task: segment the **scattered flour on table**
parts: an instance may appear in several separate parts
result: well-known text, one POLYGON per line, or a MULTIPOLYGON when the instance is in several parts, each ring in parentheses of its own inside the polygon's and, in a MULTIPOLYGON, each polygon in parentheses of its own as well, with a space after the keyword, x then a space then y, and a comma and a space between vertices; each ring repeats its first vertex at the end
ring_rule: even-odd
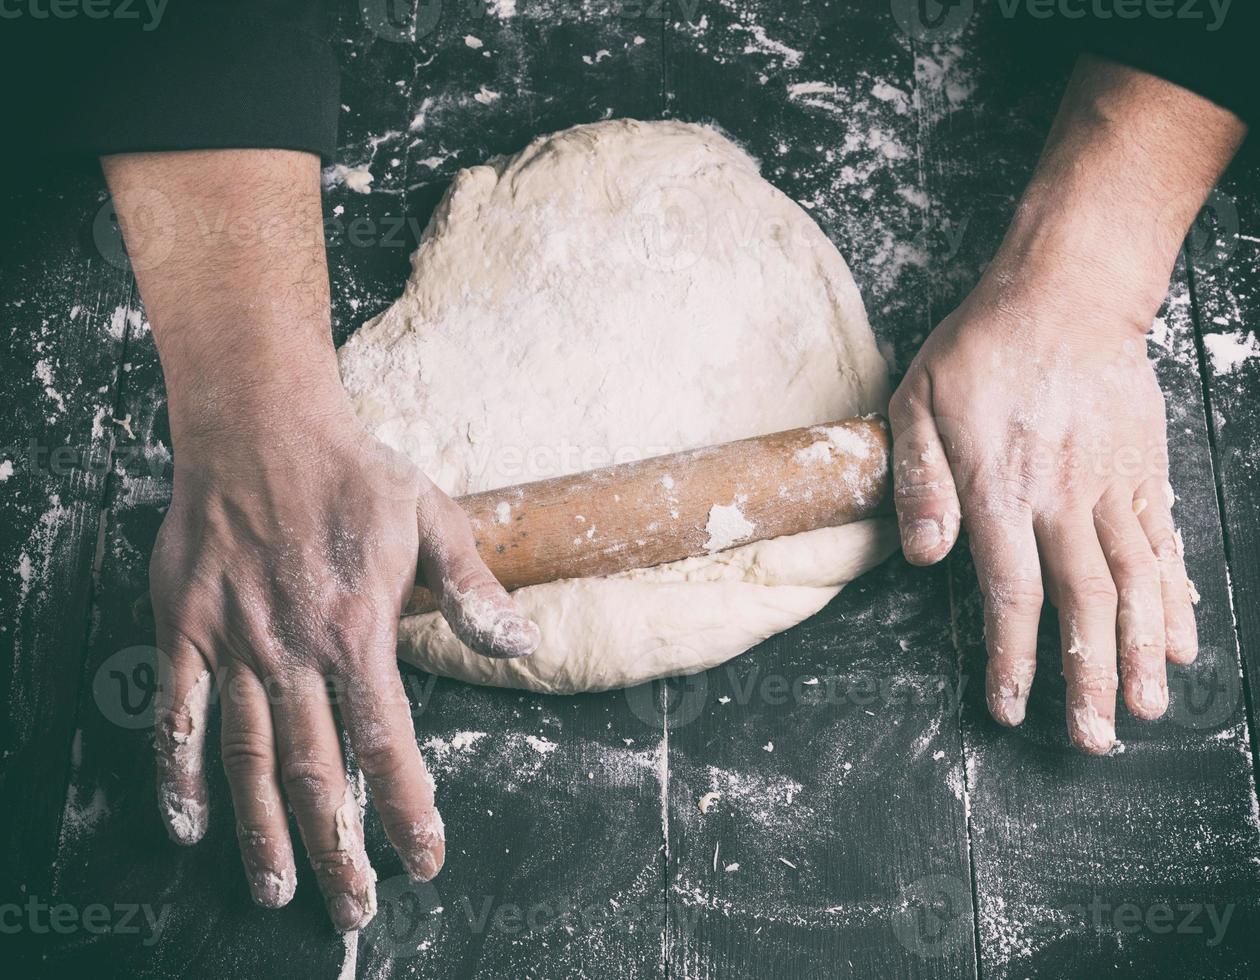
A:
POLYGON ((1205 334, 1203 338, 1204 345, 1210 357, 1213 370, 1219 374, 1228 374, 1236 371, 1245 363, 1260 356, 1260 346, 1255 335, 1246 331, 1239 330, 1234 332, 1205 334))

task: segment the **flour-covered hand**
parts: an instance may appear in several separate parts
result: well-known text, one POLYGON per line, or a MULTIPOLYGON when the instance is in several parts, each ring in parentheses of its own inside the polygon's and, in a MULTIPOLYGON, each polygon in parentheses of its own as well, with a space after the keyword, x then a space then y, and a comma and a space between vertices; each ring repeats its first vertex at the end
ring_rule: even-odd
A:
POLYGON ((207 711, 217 686, 222 712, 222 756, 232 793, 239 842, 252 895, 263 906, 283 906, 293 895, 296 875, 285 805, 291 807, 334 924, 343 931, 363 926, 375 911, 374 873, 365 854, 359 797, 350 787, 337 724, 339 716, 391 843, 412 877, 431 879, 444 860, 444 833, 394 656, 398 617, 420 570, 456 634, 482 655, 509 657, 531 653, 540 636, 481 562, 464 512, 404 459, 377 442, 359 424, 341 385, 330 331, 328 278, 322 239, 319 159, 312 154, 274 150, 209 150, 117 155, 102 160, 165 374, 175 466, 173 496, 152 557, 150 583, 163 674, 156 711, 156 764, 160 807, 171 837, 186 845, 200 840, 209 821, 203 755, 207 711))
POLYGON ((404 459, 371 438, 347 414, 293 414, 252 432, 238 423, 251 413, 237 406, 232 426, 199 427, 177 445, 174 495, 152 558, 150 579, 160 646, 169 667, 157 716, 158 797, 170 834, 180 843, 194 843, 206 829, 206 787, 197 739, 211 683, 218 687, 222 716, 222 754, 233 797, 239 842, 252 893, 262 905, 281 906, 291 897, 296 879, 284 803, 291 807, 335 925, 343 930, 361 927, 375 911, 374 875, 364 851, 360 804, 348 783, 335 716, 339 715, 390 840, 410 875, 428 881, 444 863, 444 833, 395 660, 396 622, 416 576, 417 557, 453 628, 472 647, 491 657, 528 654, 538 642, 537 628, 520 614, 480 560, 463 512, 404 459))
POLYGON ((1011 726, 1022 722, 1036 664, 1037 633, 1044 588, 1058 611, 1068 700, 1067 723, 1072 742, 1087 753, 1105 753, 1114 745, 1117 683, 1131 713, 1147 720, 1161 716, 1169 705, 1165 661, 1189 663, 1197 652, 1190 587, 1171 513, 1163 398, 1146 354, 1144 327, 1060 305, 1037 309, 1006 304, 982 287, 934 331, 912 364, 892 403, 895 497, 905 554, 915 564, 935 563, 952 547, 961 521, 967 530, 984 598, 988 704, 996 720, 1011 726))

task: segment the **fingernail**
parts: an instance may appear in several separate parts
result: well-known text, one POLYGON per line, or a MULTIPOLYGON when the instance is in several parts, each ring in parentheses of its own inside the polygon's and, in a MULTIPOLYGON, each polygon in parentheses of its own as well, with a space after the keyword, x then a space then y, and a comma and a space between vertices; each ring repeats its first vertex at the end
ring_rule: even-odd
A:
POLYGON ((1132 690, 1132 700, 1139 716, 1149 719, 1156 718, 1162 715, 1167 708, 1169 697, 1167 686, 1163 679, 1154 679, 1143 677, 1137 679, 1132 690))
POLYGON ((266 908, 280 908, 288 904, 294 894, 296 887, 296 873, 290 868, 282 872, 264 871, 255 875, 251 881, 251 894, 257 904, 266 908))
POLYGON ((987 675, 986 698, 990 712, 999 723, 1012 727, 1018 726, 1024 721, 1031 682, 1031 677, 1013 670, 991 670, 987 675))
POLYGON ((990 712, 1000 723, 1013 727, 1022 723, 1026 715, 1027 695, 1003 687, 990 694, 989 701, 990 712))
POLYGON ((1105 755, 1115 746, 1116 740, 1114 723, 1102 717, 1093 705, 1088 703, 1072 708, 1072 723, 1076 736, 1075 743, 1083 750, 1092 754, 1105 755))
POLYGON ((1198 649, 1197 632, 1194 628, 1174 627, 1168 630, 1166 639, 1167 645, 1167 658, 1178 664, 1185 665, 1193 662, 1197 657, 1198 649))
POLYGON ((438 874, 441 866, 438 861, 436 854, 429 849, 412 856, 408 862, 408 875, 414 880, 424 882, 430 881, 438 874))
POLYGON ((937 548, 941 542, 943 535, 941 524, 935 520, 927 519, 916 519, 908 524, 903 530, 903 550, 918 555, 924 555, 929 554, 937 548))
POLYGON ((347 932, 362 928, 372 917, 371 912, 351 894, 340 894, 331 897, 327 903, 329 915, 336 929, 342 932, 347 932))
POLYGON ((492 633, 492 643, 495 649, 512 658, 528 655, 536 650, 541 642, 541 631, 533 621, 516 613, 508 613, 498 619, 495 623, 492 633))
POLYGON ((187 846, 199 842, 206 832, 208 823, 208 808, 206 804, 168 788, 162 788, 159 792, 159 803, 169 837, 176 843, 187 846))
POLYGON ((1016 696, 1005 696, 1000 699, 1000 714, 1005 723, 1013 727, 1021 724, 1025 718, 1026 712, 1026 699, 1016 696))

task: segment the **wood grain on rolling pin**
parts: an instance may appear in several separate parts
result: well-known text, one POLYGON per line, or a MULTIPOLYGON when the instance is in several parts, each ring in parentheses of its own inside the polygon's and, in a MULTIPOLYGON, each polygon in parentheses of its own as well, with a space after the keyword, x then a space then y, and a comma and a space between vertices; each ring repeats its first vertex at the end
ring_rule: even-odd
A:
MULTIPOLYGON (((480 555, 507 590, 560 579, 598 576, 657 565, 762 540, 860 520, 879 512, 887 494, 889 436, 883 419, 872 416, 797 429, 457 498, 471 523, 480 555)), ((422 612, 436 608, 429 590, 417 585, 406 612, 422 612)))

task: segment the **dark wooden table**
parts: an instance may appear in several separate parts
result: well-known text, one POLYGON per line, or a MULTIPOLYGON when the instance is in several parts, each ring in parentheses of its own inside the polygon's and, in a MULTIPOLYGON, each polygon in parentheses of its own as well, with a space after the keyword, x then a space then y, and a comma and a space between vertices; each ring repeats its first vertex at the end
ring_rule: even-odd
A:
MULTIPOLYGON (((410 886, 372 817, 368 847, 381 879, 381 915, 358 940, 357 975, 369 977, 900 976, 1255 976, 1260 962, 1260 817, 1255 786, 1253 710, 1260 677, 1260 357, 1230 359, 1254 340, 1260 305, 1260 164, 1237 160, 1189 239, 1149 346, 1167 395, 1177 512, 1198 592, 1203 654, 1191 669, 1173 669, 1173 706, 1157 724, 1119 718, 1122 754, 1086 759, 1067 746, 1056 627, 1047 621, 1027 723, 1004 732, 985 713, 979 600, 965 546, 933 570, 890 561, 852 586, 819 615, 724 667, 685 681, 596 696, 557 698, 470 687, 404 669, 450 834, 447 868, 431 886, 410 886)), ((770 3, 763 0, 517 1, 451 3, 420 2, 419 18, 403 32, 347 3, 339 43, 344 69, 340 162, 371 169, 370 194, 336 183, 326 194, 337 341, 398 294, 419 231, 455 170, 570 124, 620 116, 714 121, 760 157, 766 176, 807 208, 850 260, 876 331, 898 369, 978 278, 1027 179, 1062 85, 1062 73, 1034 73, 1005 45, 993 11, 972 13, 947 40, 908 34, 891 14, 908 3, 770 3)), ((0 632, 4 653, 0 945, 32 957, 16 975, 318 977, 355 969, 304 868, 295 902, 278 913, 253 908, 240 872, 227 793, 215 760, 210 834, 192 850, 167 843, 154 804, 147 722, 153 637, 129 614, 170 489, 170 444, 159 365, 99 174, 33 174, 30 187, 6 192, 0 285, 0 632)))

